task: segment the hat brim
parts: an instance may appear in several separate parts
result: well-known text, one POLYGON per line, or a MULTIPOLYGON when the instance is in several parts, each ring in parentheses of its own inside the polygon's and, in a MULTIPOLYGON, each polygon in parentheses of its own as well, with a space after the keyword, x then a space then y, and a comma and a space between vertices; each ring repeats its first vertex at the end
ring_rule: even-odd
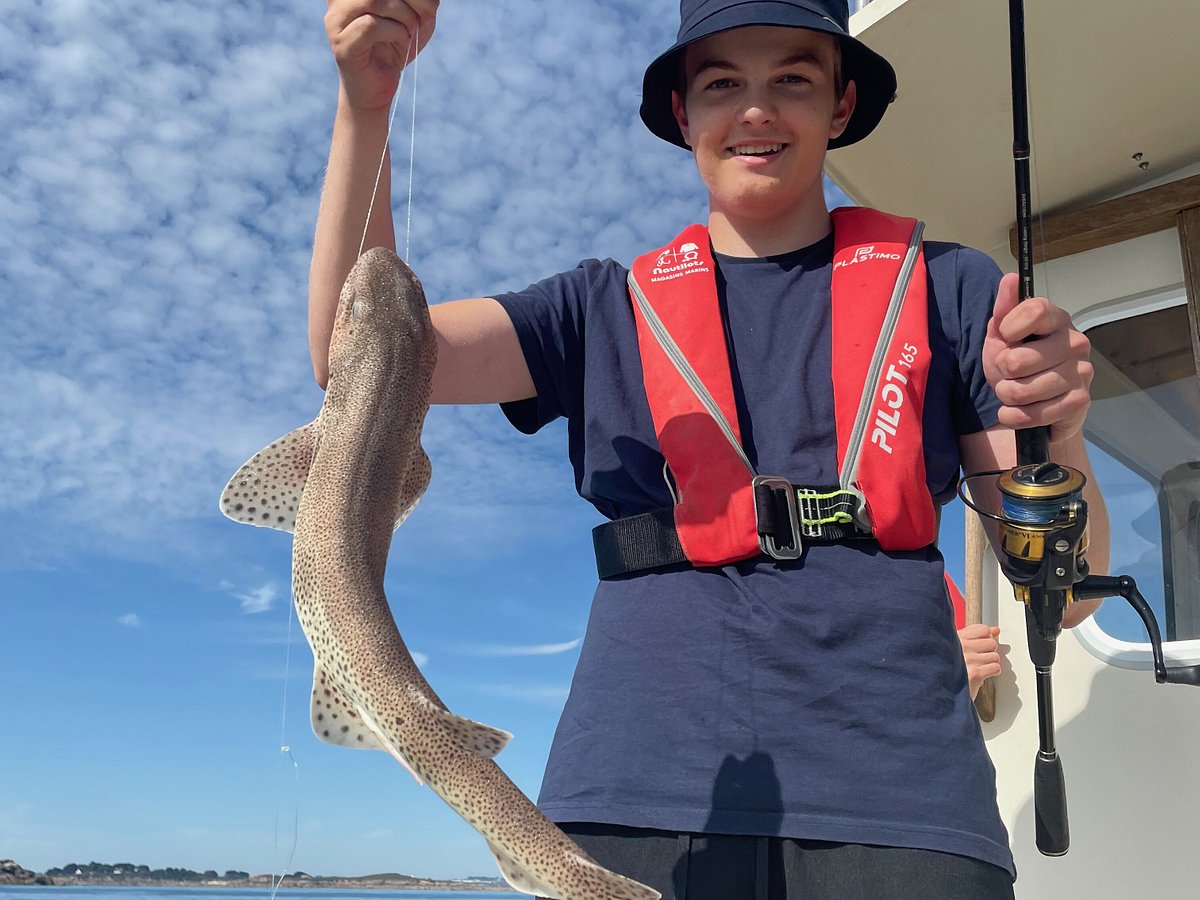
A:
POLYGON ((854 144, 871 133, 881 120, 895 94, 897 83, 895 71, 888 61, 845 32, 834 22, 817 13, 790 4, 764 2, 740 5, 720 11, 693 28, 672 47, 651 63, 644 76, 640 117, 651 132, 663 140, 685 149, 690 149, 680 130, 672 109, 671 96, 677 85, 680 59, 685 48, 694 42, 718 33, 753 24, 762 24, 804 28, 834 35, 841 42, 843 82, 855 81, 857 104, 842 134, 828 142, 828 149, 854 144))

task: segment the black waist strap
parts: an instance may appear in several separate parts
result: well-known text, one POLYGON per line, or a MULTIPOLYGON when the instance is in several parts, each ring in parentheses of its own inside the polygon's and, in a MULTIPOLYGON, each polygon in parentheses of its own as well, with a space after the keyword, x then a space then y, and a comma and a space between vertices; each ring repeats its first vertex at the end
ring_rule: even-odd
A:
MULTIPOLYGON (((780 479, 755 479, 755 502, 760 544, 764 555, 779 558, 797 558, 800 553, 800 542, 830 543, 873 539, 855 524, 854 516, 858 506, 858 496, 835 485, 827 487, 796 487, 780 479)), ((675 529, 673 508, 663 508, 601 524, 593 529, 593 540, 599 577, 603 578, 688 562, 675 529)))

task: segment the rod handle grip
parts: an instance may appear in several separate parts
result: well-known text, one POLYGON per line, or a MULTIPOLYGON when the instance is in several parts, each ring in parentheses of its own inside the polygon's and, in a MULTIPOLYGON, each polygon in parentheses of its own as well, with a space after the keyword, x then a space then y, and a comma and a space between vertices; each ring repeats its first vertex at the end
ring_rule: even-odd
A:
POLYGON ((1048 426, 1029 427, 1016 430, 1017 456, 1019 465, 1042 463, 1050 461, 1050 430, 1048 426))
POLYGON ((1040 750, 1035 760, 1034 781, 1035 835, 1037 849, 1044 855, 1055 857, 1065 855, 1069 848, 1069 831, 1065 782, 1062 764, 1057 752, 1049 753, 1040 750))

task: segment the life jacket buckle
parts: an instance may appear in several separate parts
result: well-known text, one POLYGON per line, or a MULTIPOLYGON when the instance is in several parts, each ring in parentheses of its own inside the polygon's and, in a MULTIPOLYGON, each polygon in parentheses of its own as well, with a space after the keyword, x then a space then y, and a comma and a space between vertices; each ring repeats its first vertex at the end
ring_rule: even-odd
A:
POLYGON ((755 501, 755 513, 759 544, 762 552, 775 559, 783 560, 798 559, 802 552, 801 527, 796 490, 786 478, 760 475, 752 478, 755 501))

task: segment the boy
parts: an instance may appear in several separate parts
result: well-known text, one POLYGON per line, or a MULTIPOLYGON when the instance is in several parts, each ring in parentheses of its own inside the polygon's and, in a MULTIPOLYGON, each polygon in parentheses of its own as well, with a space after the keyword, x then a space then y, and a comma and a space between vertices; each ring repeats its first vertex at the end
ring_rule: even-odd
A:
MULTIPOLYGON (((981 254, 953 245, 921 242, 910 221, 860 210, 829 215, 821 186, 824 152, 868 136, 896 90, 892 66, 847 34, 846 0, 683 0, 679 40, 646 70, 641 115, 653 134, 691 151, 709 197, 710 218, 632 265, 593 260, 517 293, 437 305, 431 310, 439 341, 434 402, 500 402, 517 428, 529 432, 565 415, 579 492, 614 522, 596 533, 600 581, 571 693, 548 762, 539 805, 601 863, 677 898, 1011 898, 1014 870, 946 596, 935 536, 936 504, 949 499, 959 472, 1004 468, 1015 462, 1011 427, 1049 425, 1055 458, 1088 472, 1080 431, 1088 404, 1088 345, 1064 313, 1040 298, 1016 307, 1016 284, 981 254), (881 323, 865 312, 907 268, 914 273, 900 312, 896 343, 882 343, 878 383, 865 375, 881 323), (855 410, 864 396, 874 420, 855 444, 855 410), (676 356, 704 371, 698 393, 676 356)), ((316 377, 323 385, 336 296, 357 252, 391 97, 412 37, 429 40, 437 0, 330 0, 326 23, 341 76, 341 92, 314 251, 309 333, 316 377)), ((1093 491, 1091 564, 1099 571, 1106 543, 1102 507, 1093 491)), ((387 215, 372 219, 366 247, 394 244, 387 215)), ((1074 604, 1068 626, 1090 614, 1090 605, 1074 604)))

